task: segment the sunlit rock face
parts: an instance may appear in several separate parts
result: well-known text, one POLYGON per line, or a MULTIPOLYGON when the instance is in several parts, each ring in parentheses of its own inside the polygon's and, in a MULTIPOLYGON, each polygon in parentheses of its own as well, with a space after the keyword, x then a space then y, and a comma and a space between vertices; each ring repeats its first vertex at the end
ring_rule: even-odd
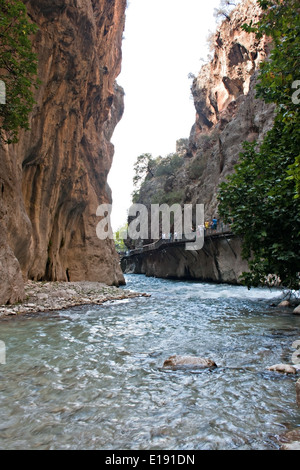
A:
POLYGON ((206 217, 210 218, 217 214, 217 201, 218 185, 232 172, 242 150, 243 141, 261 141, 266 133, 273 126, 274 110, 273 105, 266 105, 262 100, 256 99, 256 87, 259 64, 267 58, 270 50, 270 41, 264 37, 258 40, 254 34, 249 34, 242 29, 242 24, 256 23, 261 13, 256 1, 252 0, 244 0, 231 14, 230 21, 226 19, 222 22, 213 39, 214 55, 211 61, 202 68, 199 74, 194 80, 192 90, 196 112, 196 119, 190 135, 188 151, 190 158, 197 161, 197 168, 202 168, 195 177, 186 184, 186 202, 192 202, 201 201, 205 206, 206 217))
MULTIPOLYGON (((15 281, 19 286, 19 292, 13 298, 22 298, 23 290, 20 280, 21 271, 24 278, 68 281, 87 280, 104 282, 108 284, 123 284, 124 280, 112 240, 101 241, 97 238, 96 229, 99 219, 96 215, 97 207, 103 203, 111 203, 111 191, 107 184, 107 176, 111 166, 114 148, 110 141, 115 127, 123 114, 123 91, 115 82, 121 67, 121 45, 125 19, 126 0, 55 0, 51 2, 44 0, 29 0, 24 2, 32 19, 40 29, 33 39, 34 49, 38 55, 40 86, 35 93, 36 104, 30 119, 31 131, 21 132, 19 143, 1 148, 0 169, 0 213, 5 235, 1 239, 0 272, 6 269, 1 260, 12 258, 16 271, 15 281)), ((0 298, 1 304, 10 300, 4 289, 0 298)))
POLYGON ((219 25, 212 39, 214 54, 210 62, 203 66, 193 81, 191 92, 194 100, 196 116, 188 139, 179 139, 176 151, 185 161, 176 173, 165 177, 148 178, 141 189, 139 202, 147 205, 160 193, 177 196, 171 200, 182 204, 205 204, 205 216, 208 220, 218 215, 218 206, 217 197, 219 184, 225 180, 228 174, 232 173, 242 151, 244 141, 261 141, 273 124, 275 107, 256 98, 256 86, 259 67, 262 61, 266 60, 270 51, 270 41, 264 37, 258 41, 254 33, 249 34, 242 29, 242 24, 258 21, 261 12, 255 0, 244 0, 231 13, 230 20, 226 19, 219 25))
POLYGON ((222 115, 231 103, 236 101, 239 97, 248 94, 250 87, 250 79, 262 61, 266 59, 268 48, 268 43, 264 37, 258 41, 254 33, 250 34, 246 32, 241 28, 243 24, 250 23, 251 19, 254 23, 259 19, 260 11, 256 1, 248 0, 241 3, 238 8, 233 11, 229 20, 223 21, 212 39, 214 50, 214 57, 207 65, 203 66, 198 76, 193 83, 193 93, 195 105, 197 112, 196 126, 198 131, 210 129, 222 119, 222 115))
MULTIPOLYGON (((268 131, 272 128, 274 120, 274 106, 256 98, 256 88, 259 66, 268 57, 271 45, 268 39, 264 37, 258 40, 255 35, 243 31, 242 24, 257 23, 261 12, 255 0, 244 0, 232 12, 229 19, 224 19, 212 39, 214 54, 210 62, 203 66, 198 75, 193 81, 192 92, 196 113, 195 121, 188 139, 180 139, 177 144, 177 154, 183 158, 183 165, 172 175, 147 178, 141 189, 138 202, 147 206, 160 194, 173 203, 190 204, 195 208, 197 204, 203 204, 205 221, 211 221, 213 217, 219 218, 217 197, 220 184, 233 172, 242 151, 244 142, 261 142, 268 131)), ((122 261, 125 272, 143 273, 160 277, 181 279, 186 278, 232 283, 240 282, 240 275, 248 269, 248 262, 242 259, 241 240, 237 238, 231 238, 230 245, 224 240, 215 240, 209 248, 206 244, 203 250, 195 253, 188 253, 181 247, 171 247, 162 257, 160 253, 132 257, 122 261)))

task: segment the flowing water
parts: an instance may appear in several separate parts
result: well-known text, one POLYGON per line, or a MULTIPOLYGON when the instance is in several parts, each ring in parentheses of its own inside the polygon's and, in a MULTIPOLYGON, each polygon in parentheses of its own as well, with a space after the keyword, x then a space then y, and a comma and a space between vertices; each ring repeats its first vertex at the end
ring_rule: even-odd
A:
POLYGON ((281 292, 261 289, 248 290, 242 287, 155 279, 137 275, 128 275, 126 288, 152 294, 149 299, 144 297, 96 306, 89 306, 48 314, 34 315, 0 322, 0 339, 6 346, 6 364, 0 364, 0 449, 110 449, 129 450, 279 449, 278 435, 300 426, 300 408, 296 406, 295 387, 297 376, 287 376, 265 370, 269 366, 281 362, 291 362, 292 343, 300 338, 300 318, 285 310, 270 307, 270 302, 277 301, 281 292), (212 358, 219 367, 212 370, 167 370, 162 367, 164 360, 173 354, 194 355, 212 358))

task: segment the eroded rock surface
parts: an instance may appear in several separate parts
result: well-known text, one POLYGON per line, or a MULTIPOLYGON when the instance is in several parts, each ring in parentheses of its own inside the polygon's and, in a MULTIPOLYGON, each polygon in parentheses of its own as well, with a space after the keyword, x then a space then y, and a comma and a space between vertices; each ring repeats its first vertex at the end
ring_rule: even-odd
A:
POLYGON ((269 367, 268 370, 286 374, 295 374, 297 373, 297 369, 294 367, 288 364, 276 364, 274 365, 269 367))
MULTIPOLYGON (((244 142, 261 142, 266 134, 272 127, 274 119, 274 106, 256 98, 256 88, 259 64, 268 57, 270 46, 269 41, 264 37, 258 40, 254 34, 245 33, 242 28, 243 24, 257 21, 261 12, 255 0, 245 0, 238 5, 231 15, 230 21, 226 20, 221 24, 213 39, 214 47, 214 58, 202 68, 199 74, 193 81, 192 90, 196 112, 196 118, 188 140, 180 139, 177 144, 177 153, 183 160, 183 164, 175 174, 165 176, 147 177, 141 189, 138 202, 149 207, 152 201, 161 203, 167 199, 173 203, 197 205, 204 204, 205 220, 210 221, 215 215, 218 219, 218 202, 217 198, 219 185, 232 173, 242 151, 244 142)), ((165 253, 155 253, 122 261, 126 272, 144 273, 161 277, 188 278, 233 283, 239 283, 241 273, 248 271, 248 263, 241 258, 241 239, 235 238, 227 243, 225 239, 211 243, 207 242, 202 251, 188 253, 181 248, 168 248, 165 253)), ((133 246, 127 245, 131 250, 133 246)))
POLYGON ((216 363, 212 360, 208 358, 204 358, 192 356, 181 356, 173 355, 164 361, 163 367, 174 368, 201 368, 199 369, 206 368, 217 367, 216 363))
MULTIPOLYGON (((120 71, 121 57, 121 44, 125 18, 126 0, 56 0, 50 3, 45 0, 26 0, 29 15, 40 28, 33 41, 38 56, 41 85, 35 94, 36 103, 30 121, 31 130, 20 134, 20 143, 0 148, 0 216, 6 232, 6 240, 1 239, 1 249, 9 265, 11 259, 16 266, 15 280, 10 283, 12 291, 19 288, 21 272, 25 279, 70 281, 87 280, 119 285, 125 283, 112 240, 99 241, 96 234, 96 226, 100 219, 95 216, 99 204, 111 202, 111 192, 107 184, 107 176, 111 166, 114 150, 110 141, 113 131, 123 112, 123 90, 114 82, 120 71)), ((11 300, 3 288, 2 303, 11 300)), ((2 262, 0 278, 4 276, 8 269, 2 262)), ((20 287, 18 296, 22 296, 20 287)))
POLYGON ((281 440, 282 444, 281 445, 280 450, 300 450, 300 429, 296 429, 291 431, 286 432, 282 437, 281 435, 281 440))
POLYGON ((255 0, 245 0, 232 12, 230 21, 223 21, 214 37, 214 56, 211 62, 203 67, 193 83, 192 90, 196 111, 196 119, 190 135, 187 155, 191 159, 189 165, 193 162, 186 187, 186 202, 200 202, 205 204, 205 216, 209 219, 218 213, 217 193, 219 184, 232 172, 238 160, 244 141, 261 141, 266 133, 273 126, 274 112, 274 105, 267 105, 261 100, 255 97, 255 89, 259 64, 266 59, 269 53, 269 40, 264 37, 258 40, 254 34, 245 33, 242 28, 243 24, 257 21, 261 12, 255 0))

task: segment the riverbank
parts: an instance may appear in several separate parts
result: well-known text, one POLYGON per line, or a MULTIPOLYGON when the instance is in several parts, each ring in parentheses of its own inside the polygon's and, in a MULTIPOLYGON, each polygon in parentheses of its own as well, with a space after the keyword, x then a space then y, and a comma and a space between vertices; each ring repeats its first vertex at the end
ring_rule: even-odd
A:
POLYGON ((24 302, 12 305, 0 305, 0 317, 19 315, 30 313, 34 313, 60 310, 82 305, 95 304, 99 305, 109 301, 114 301, 144 296, 148 296, 148 294, 134 292, 116 287, 108 286, 105 284, 97 282, 44 282, 28 281, 25 285, 25 292, 26 296, 24 302))

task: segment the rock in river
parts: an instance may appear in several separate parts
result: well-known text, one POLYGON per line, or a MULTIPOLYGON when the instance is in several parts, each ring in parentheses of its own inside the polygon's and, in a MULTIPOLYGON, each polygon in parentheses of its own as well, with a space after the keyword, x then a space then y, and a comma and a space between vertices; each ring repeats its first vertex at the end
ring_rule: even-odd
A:
POLYGON ((212 360, 211 359, 192 356, 181 356, 173 355, 164 361, 163 367, 169 367, 174 369, 177 368, 206 368, 217 367, 216 363, 212 360))
POLYGON ((298 315, 300 315, 300 305, 299 305, 293 310, 293 314, 298 315))
POLYGON ((288 374, 296 374, 297 372, 296 368, 288 364, 277 364, 268 368, 268 370, 288 374))

